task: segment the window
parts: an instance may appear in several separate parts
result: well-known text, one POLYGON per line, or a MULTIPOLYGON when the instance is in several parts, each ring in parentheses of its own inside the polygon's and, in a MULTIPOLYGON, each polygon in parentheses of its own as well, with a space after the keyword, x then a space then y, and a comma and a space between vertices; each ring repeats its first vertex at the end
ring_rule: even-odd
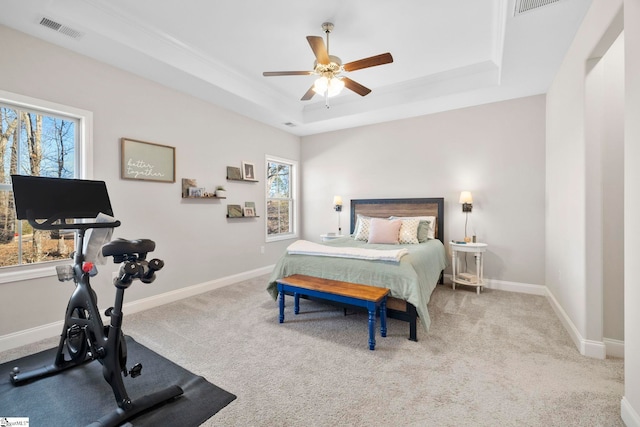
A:
POLYGON ((268 156, 266 160, 266 200, 267 212, 266 241, 272 241, 293 238, 297 237, 297 203, 296 190, 297 186, 296 169, 297 165, 294 161, 276 158, 268 156))
MULTIPOLYGON (((0 265, 1 268, 29 265, 62 259, 68 260, 75 247, 73 231, 59 230, 49 231, 33 229, 26 220, 16 220, 10 174, 15 174, 64 178, 89 178, 90 166, 87 157, 89 151, 87 142, 91 121, 91 113, 76 109, 0 91, 0 157, 2 161, 0 172, 0 265)), ((26 277, 39 277, 43 276, 30 274, 26 277)))

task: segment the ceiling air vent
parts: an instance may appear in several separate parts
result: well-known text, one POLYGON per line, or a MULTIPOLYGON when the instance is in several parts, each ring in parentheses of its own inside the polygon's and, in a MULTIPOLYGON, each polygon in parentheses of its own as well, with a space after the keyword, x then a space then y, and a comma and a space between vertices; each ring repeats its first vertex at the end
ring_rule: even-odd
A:
POLYGON ((514 16, 517 16, 521 14, 561 1, 562 0, 516 0, 515 8, 514 12, 514 16))
POLYGON ((82 33, 78 31, 66 26, 45 17, 40 20, 39 24, 69 37, 76 39, 80 38, 82 35, 82 33))

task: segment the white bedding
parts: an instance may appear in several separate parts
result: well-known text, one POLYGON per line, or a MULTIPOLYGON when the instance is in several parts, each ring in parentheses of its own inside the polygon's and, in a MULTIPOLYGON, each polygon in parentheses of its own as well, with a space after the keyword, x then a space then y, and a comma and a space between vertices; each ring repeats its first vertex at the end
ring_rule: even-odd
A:
POLYGON ((322 256, 346 258, 351 258, 369 260, 387 261, 399 263, 401 258, 409 252, 406 248, 385 250, 353 247, 346 247, 328 246, 304 240, 298 240, 289 246, 286 251, 290 254, 322 256))

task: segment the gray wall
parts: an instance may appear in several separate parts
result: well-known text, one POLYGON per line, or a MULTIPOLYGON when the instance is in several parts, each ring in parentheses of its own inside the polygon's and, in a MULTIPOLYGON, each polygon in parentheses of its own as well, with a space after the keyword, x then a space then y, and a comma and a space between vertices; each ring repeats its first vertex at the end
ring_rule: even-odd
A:
MULTIPOLYGON (((152 285, 135 284, 127 292, 126 301, 130 302, 271 265, 286 247, 288 241, 265 244, 264 179, 256 184, 226 182, 226 165, 240 166, 241 161, 255 162, 257 176, 264 176, 265 154, 299 160, 299 138, 93 60, 4 27, 0 26, 3 53, 0 57, 0 89, 19 94, 92 111, 94 122, 94 179, 106 180, 115 214, 124 224, 115 231, 114 237, 136 238, 147 237, 157 241, 155 256, 166 259, 166 266, 152 285), (176 147, 176 184, 120 180, 120 137, 127 137, 176 147), (227 200, 203 201, 185 201, 181 199, 181 178, 196 178, 199 184, 210 189, 217 185, 225 185, 228 191, 227 200), (259 220, 226 220, 226 203, 242 203, 255 200, 259 220), (265 246, 265 253, 261 255, 260 246, 265 246)), ((0 324, 0 336, 61 320, 72 287, 71 283, 60 284, 52 278, 0 284, 0 300, 17 302, 3 305, 0 324), (24 316, 27 301, 32 315, 24 316)), ((110 271, 117 267, 109 263, 93 281, 102 306, 111 305, 114 294, 110 271)))
POLYGON ((547 95, 547 209, 546 284, 575 332, 572 337, 583 353, 595 356, 602 352, 604 333, 604 317, 610 317, 609 326, 617 325, 616 330, 608 330, 612 338, 622 339, 622 324, 619 317, 623 310, 622 291, 622 277, 619 273, 605 278, 606 267, 621 269, 620 261, 623 256, 623 226, 620 220, 623 201, 619 192, 624 180, 620 169, 623 153, 621 132, 623 111, 620 69, 623 65, 619 49, 612 49, 607 59, 601 59, 612 45, 622 29, 621 1, 609 2, 594 2, 583 23, 547 95), (605 307, 604 294, 615 299, 608 299, 605 307))
POLYGON ((601 82, 600 95, 597 100, 604 112, 598 115, 603 123, 603 132, 598 145, 602 170, 601 178, 603 191, 602 204, 603 242, 602 246, 603 308, 603 337, 624 341, 624 35, 621 35, 609 49, 599 62, 597 71, 601 82))
POLYGON ((307 240, 319 240, 319 235, 329 231, 337 231, 337 215, 332 208, 333 195, 342 195, 344 206, 341 219, 344 231, 348 231, 349 201, 353 198, 445 197, 445 240, 464 238, 465 216, 458 201, 460 190, 471 190, 474 200, 473 211, 469 216, 468 233, 476 233, 479 240, 490 244, 485 259, 485 274, 489 279, 527 284, 544 285, 545 121, 545 97, 541 95, 403 120, 306 137, 302 138, 301 157, 304 166, 302 180, 304 220, 302 233, 307 240))
POLYGON ((624 0, 625 53, 625 117, 634 118, 625 121, 625 143, 624 147, 625 159, 624 221, 625 227, 625 286, 624 290, 625 304, 625 324, 630 326, 625 329, 625 395, 622 402, 622 414, 627 426, 640 426, 640 354, 640 319, 640 288, 637 277, 637 263, 640 258, 640 247, 637 243, 640 239, 640 224, 638 220, 640 209, 640 170, 637 166, 640 162, 640 120, 636 120, 640 115, 640 3, 636 0, 624 0))
MULTIPOLYGON (((602 191, 606 194, 612 188, 588 186, 594 182, 589 167, 593 165, 593 153, 586 155, 594 137, 593 131, 613 135, 606 127, 620 118, 607 117, 611 111, 604 111, 605 123, 598 128, 587 122, 591 117, 593 97, 586 89, 592 88, 588 65, 607 50, 624 27, 624 220, 623 232, 624 248, 624 325, 625 391, 621 404, 621 414, 626 426, 640 426, 640 330, 636 327, 640 322, 640 289, 635 273, 640 251, 636 243, 640 238, 640 224, 637 219, 640 206, 640 168, 636 167, 640 159, 640 122, 636 118, 640 116, 640 5, 637 0, 594 0, 547 96, 547 217, 546 278, 547 286, 578 334, 586 341, 596 342, 602 339, 603 317, 610 308, 608 299, 602 298, 610 286, 609 277, 600 284, 587 281, 587 262, 601 263, 588 248, 593 243, 593 236, 602 235, 610 224, 587 223, 585 210, 594 208, 588 205, 587 194, 602 191)), ((609 153, 605 149, 602 166, 611 168, 609 153)), ((615 76, 610 82, 619 85, 615 76)), ((603 209, 603 215, 612 214, 603 209)), ((606 100, 612 93, 606 93, 606 100)))

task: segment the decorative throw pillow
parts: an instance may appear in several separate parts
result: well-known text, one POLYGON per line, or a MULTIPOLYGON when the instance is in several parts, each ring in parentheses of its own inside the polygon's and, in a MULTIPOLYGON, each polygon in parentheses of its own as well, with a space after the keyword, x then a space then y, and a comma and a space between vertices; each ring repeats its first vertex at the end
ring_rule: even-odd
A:
POLYGON ((360 215, 358 215, 357 220, 356 229, 354 238, 355 240, 368 241, 370 229, 370 224, 371 218, 360 215))
POLYGON ((434 216, 427 216, 405 217, 400 217, 392 216, 388 219, 416 219, 424 221, 429 221, 429 225, 427 235, 427 239, 435 239, 436 223, 436 217, 434 216))
POLYGON ((429 239, 428 237, 430 229, 430 221, 425 220, 421 220, 419 221, 418 230, 418 240, 421 244, 429 239))
POLYGON ((436 217, 434 216, 428 216, 426 217, 421 217, 421 219, 427 220, 430 222, 429 226, 428 239, 435 239, 436 221, 436 217))
POLYGON ((420 220, 418 219, 402 219, 399 237, 399 243, 406 244, 418 244, 418 227, 420 220))
POLYGON ((402 220, 391 220, 376 218, 372 218, 370 222, 370 227, 368 243, 393 244, 398 244, 400 231, 402 224, 402 220))

